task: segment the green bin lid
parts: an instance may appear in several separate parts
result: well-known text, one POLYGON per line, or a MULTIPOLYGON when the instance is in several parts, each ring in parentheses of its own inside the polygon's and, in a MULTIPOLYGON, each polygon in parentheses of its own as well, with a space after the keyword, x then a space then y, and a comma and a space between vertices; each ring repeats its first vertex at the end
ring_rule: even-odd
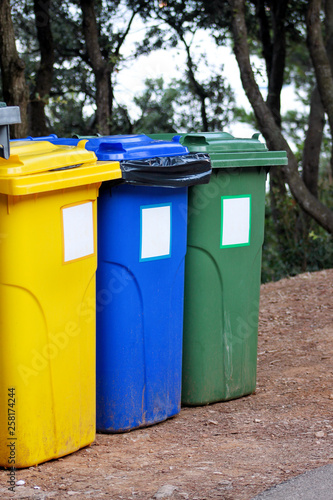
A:
POLYGON ((82 140, 87 140, 96 138, 101 137, 103 137, 99 134, 93 135, 82 135, 74 134, 73 133, 72 138, 82 140))
POLYGON ((213 168, 226 168, 267 166, 287 165, 287 155, 285 151, 269 151, 264 143, 258 140, 260 133, 253 134, 252 138, 236 138, 230 134, 225 132, 209 132, 205 133, 154 134, 149 136, 154 139, 170 140, 176 135, 180 136, 180 143, 188 148, 189 152, 196 153, 200 152, 209 154, 213 168))

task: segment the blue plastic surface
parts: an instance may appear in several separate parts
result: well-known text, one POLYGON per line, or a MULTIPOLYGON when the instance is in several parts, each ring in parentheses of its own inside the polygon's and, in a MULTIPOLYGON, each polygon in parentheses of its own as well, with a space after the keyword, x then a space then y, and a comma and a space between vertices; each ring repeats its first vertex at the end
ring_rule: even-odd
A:
MULTIPOLYGON (((149 158, 184 155, 188 153, 188 149, 180 144, 180 136, 176 136, 171 141, 158 140, 154 140, 143 134, 139 135, 122 135, 106 136, 87 139, 86 149, 94 152, 100 161, 112 161, 148 159, 149 158)), ((81 139, 59 138, 54 134, 42 137, 27 137, 26 140, 31 140, 35 141, 46 140, 54 144, 59 145, 76 146, 81 139)))
POLYGON ((97 432, 120 432, 156 423, 175 415, 180 411, 181 389, 183 309, 184 283, 184 262, 186 250, 187 218, 187 187, 177 189, 123 185, 112 187, 105 183, 101 189, 98 202, 98 266, 96 279, 97 356, 97 432), (166 214, 170 214, 170 235, 168 229, 162 231, 162 238, 169 234, 171 246, 157 256, 156 250, 150 251, 150 238, 155 223, 157 234, 161 225, 167 226, 166 214))
POLYGON ((94 151, 98 159, 103 161, 112 160, 146 159, 156 157, 174 156, 183 155, 188 153, 188 149, 180 144, 179 137, 174 141, 159 141, 150 139, 147 135, 137 135, 109 136, 90 139, 86 145, 86 149, 94 151))

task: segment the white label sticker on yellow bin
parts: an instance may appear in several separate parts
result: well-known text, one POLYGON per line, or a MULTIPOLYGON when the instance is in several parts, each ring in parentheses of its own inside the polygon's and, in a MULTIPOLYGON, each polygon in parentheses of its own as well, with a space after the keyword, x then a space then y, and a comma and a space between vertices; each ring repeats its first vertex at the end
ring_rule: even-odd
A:
POLYGON ((166 258, 170 257, 171 253, 171 204, 163 205, 141 206, 141 222, 140 261, 152 260, 166 258))
POLYGON ((66 262, 82 258, 94 254, 94 233, 93 210, 93 202, 88 202, 77 205, 68 207, 62 209, 63 223, 64 251, 64 262, 66 262))

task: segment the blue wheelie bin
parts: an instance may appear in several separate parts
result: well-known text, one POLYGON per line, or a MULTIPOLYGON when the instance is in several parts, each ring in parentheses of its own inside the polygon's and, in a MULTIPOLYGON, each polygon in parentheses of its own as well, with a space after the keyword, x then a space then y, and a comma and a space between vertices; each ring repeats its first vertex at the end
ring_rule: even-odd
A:
POLYGON ((160 422, 180 412, 181 396, 182 347, 184 286, 184 265, 187 242, 187 185, 209 182, 211 165, 207 155, 188 155, 187 149, 176 141, 172 143, 148 140, 143 136, 108 141, 95 150, 99 159, 119 158, 125 184, 116 186, 111 183, 103 183, 98 205, 98 242, 99 246, 96 305, 97 327, 97 432, 119 432, 160 422))

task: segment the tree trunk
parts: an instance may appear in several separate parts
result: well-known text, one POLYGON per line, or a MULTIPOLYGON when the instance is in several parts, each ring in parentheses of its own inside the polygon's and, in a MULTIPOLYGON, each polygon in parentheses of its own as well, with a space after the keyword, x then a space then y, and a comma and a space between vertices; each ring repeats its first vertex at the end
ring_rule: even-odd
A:
POLYGON ((286 51, 285 30, 285 23, 287 0, 280 0, 277 2, 271 2, 273 36, 272 47, 272 58, 270 66, 267 103, 273 114, 276 122, 279 127, 281 127, 281 93, 284 80, 284 75, 286 51))
POLYGON ((110 128, 112 108, 111 74, 111 70, 108 66, 108 62, 104 60, 98 40, 99 34, 94 7, 94 0, 80 0, 83 18, 83 31, 85 39, 86 47, 89 63, 95 75, 96 91, 96 121, 98 134, 107 135, 110 133, 110 128))
POLYGON ((280 112, 281 104, 281 92, 284 80, 284 72, 286 52, 285 29, 285 21, 287 5, 287 0, 272 1, 268 2, 270 7, 270 16, 272 28, 272 37, 271 35, 269 21, 267 13, 265 0, 256 0, 256 12, 259 23, 259 32, 263 49, 263 54, 265 61, 268 80, 268 93, 266 101, 274 116, 277 124, 281 127, 281 116, 280 112))
POLYGON ((3 92, 3 97, 7 105, 11 106, 15 105, 20 107, 21 117, 21 124, 16 124, 11 126, 11 137, 15 138, 26 137, 28 130, 27 114, 28 96, 28 87, 27 87, 24 73, 25 67, 23 60, 19 58, 15 43, 15 35, 11 15, 11 9, 9 0, 0 0, 0 63, 3 92))
MULTIPOLYGON (((304 145, 302 163, 302 177, 306 185, 313 195, 318 197, 318 185, 319 165, 321 146, 323 134, 323 129, 325 122, 325 112, 318 88, 317 86, 312 93, 308 129, 304 145)), ((324 4, 325 8, 325 28, 326 34, 325 47, 329 63, 332 71, 333 65, 333 0, 325 0, 324 4)), ((331 166, 333 169, 333 155, 331 155, 331 166)), ((313 33, 310 28, 312 35, 313 33)))
MULTIPOLYGON (((333 71, 333 0, 324 0, 325 20, 326 42, 326 50, 330 63, 332 73, 333 71)), ((331 178, 333 178, 333 140, 332 145, 331 162, 330 160, 331 166, 331 178)))
MULTIPOLYGON (((283 83, 286 52, 285 33, 285 26, 284 26, 287 4, 286 0, 281 0, 278 2, 270 2, 270 15, 272 27, 272 40, 269 21, 267 14, 265 0, 257 0, 256 5, 256 11, 259 22, 259 30, 268 80, 268 93, 266 101, 269 108, 273 114, 276 123, 281 129, 281 94, 283 83)), ((281 210, 286 193, 284 170, 278 169, 271 169, 270 174, 270 198, 272 214, 276 230, 278 236, 286 236, 285 232, 286 230, 282 221, 281 210)))
POLYGON ((42 136, 48 134, 45 112, 45 107, 52 85, 54 58, 54 46, 50 22, 50 14, 49 12, 51 0, 34 0, 34 4, 35 22, 41 57, 40 64, 36 77, 36 85, 30 98, 30 131, 33 136, 42 136))
POLYGON ((182 32, 174 26, 173 26, 178 35, 180 39, 183 43, 185 47, 187 55, 187 72, 190 84, 192 87, 194 95, 197 95, 200 101, 200 107, 202 127, 202 131, 205 132, 209 130, 209 126, 208 122, 206 106, 206 99, 208 96, 203 87, 198 81, 195 76, 195 69, 190 50, 190 47, 187 43, 184 37, 182 32))
POLYGON ((259 127, 267 143, 269 149, 276 150, 286 150, 288 157, 288 164, 284 169, 291 192, 303 210, 317 221, 324 228, 333 235, 333 212, 314 197, 306 187, 299 175, 297 161, 293 153, 275 121, 274 116, 264 101, 254 77, 250 62, 244 11, 244 0, 230 0, 233 14, 232 26, 234 45, 234 50, 240 71, 242 83, 244 89, 258 121, 259 127))
POLYGON ((302 178, 306 186, 313 195, 318 199, 318 185, 319 163, 324 124, 325 122, 325 114, 318 89, 316 86, 312 93, 311 100, 310 113, 309 115, 308 128, 305 139, 302 160, 302 178))
POLYGON ((329 59, 326 50, 322 34, 322 29, 320 19, 321 0, 309 0, 309 5, 307 19, 307 41, 312 61, 315 71, 318 88, 324 108, 327 114, 332 138, 333 138, 333 84, 332 73, 329 59))
POLYGON ((270 27, 265 4, 265 0, 256 0, 256 17, 259 22, 259 35, 261 42, 262 48, 262 52, 265 62, 266 66, 266 70, 268 77, 271 72, 272 56, 273 49, 270 31, 270 27))

